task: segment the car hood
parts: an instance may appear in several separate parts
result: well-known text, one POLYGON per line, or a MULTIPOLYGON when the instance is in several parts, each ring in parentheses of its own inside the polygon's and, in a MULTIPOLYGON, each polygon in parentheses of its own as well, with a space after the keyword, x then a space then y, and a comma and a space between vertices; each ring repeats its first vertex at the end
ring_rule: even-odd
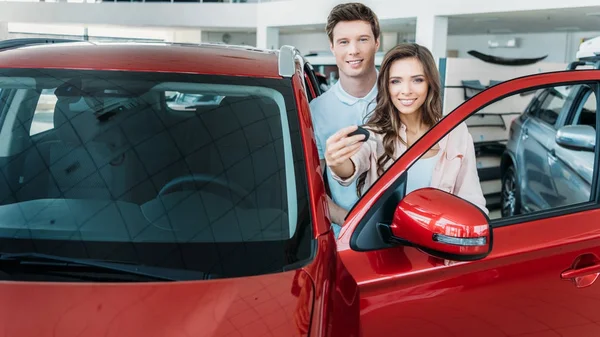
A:
POLYGON ((34 336, 73 337, 77 336, 96 337, 155 337, 250 336, 301 336, 308 328, 312 306, 314 284, 304 271, 297 271, 253 277, 191 282, 117 284, 95 283, 0 282, 0 325, 5 336, 17 337, 34 336))

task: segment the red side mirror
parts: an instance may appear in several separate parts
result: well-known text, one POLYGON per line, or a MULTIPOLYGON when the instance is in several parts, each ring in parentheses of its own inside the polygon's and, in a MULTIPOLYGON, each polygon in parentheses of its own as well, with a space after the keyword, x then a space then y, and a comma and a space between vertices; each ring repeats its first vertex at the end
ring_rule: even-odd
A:
POLYGON ((492 230, 489 224, 489 218, 476 206, 456 196, 434 188, 423 188, 408 194, 397 206, 392 223, 382 233, 387 240, 414 246, 433 256, 445 259, 461 261, 481 259, 488 255, 492 246, 492 230))

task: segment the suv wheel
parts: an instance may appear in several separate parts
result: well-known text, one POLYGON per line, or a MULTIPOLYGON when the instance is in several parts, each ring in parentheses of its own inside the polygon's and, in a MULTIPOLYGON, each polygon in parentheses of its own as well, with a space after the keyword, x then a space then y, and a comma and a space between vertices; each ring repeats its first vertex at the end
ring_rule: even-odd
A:
POLYGON ((514 167, 513 166, 509 166, 503 175, 502 179, 501 196, 501 202, 502 210, 501 208, 502 217, 506 217, 515 215, 520 214, 520 205, 519 189, 517 183, 517 179, 514 167))

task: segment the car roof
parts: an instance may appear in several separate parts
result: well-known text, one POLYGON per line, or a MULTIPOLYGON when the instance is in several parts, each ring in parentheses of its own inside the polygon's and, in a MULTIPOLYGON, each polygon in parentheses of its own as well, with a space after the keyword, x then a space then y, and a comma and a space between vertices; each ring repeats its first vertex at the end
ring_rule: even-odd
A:
POLYGON ((167 72, 240 76, 270 78, 280 78, 278 66, 278 51, 270 50, 263 50, 246 46, 238 46, 211 44, 146 43, 135 42, 131 43, 106 43, 82 41, 80 42, 67 42, 48 44, 28 44, 0 50, 0 68, 63 69, 86 70, 109 70, 155 72, 167 72))

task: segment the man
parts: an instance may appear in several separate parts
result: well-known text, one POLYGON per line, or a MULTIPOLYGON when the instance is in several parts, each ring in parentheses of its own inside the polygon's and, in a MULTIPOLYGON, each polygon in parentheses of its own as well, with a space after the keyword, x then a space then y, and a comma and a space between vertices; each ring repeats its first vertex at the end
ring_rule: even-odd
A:
POLYGON ((331 196, 328 200, 329 210, 335 235, 337 237, 348 211, 358 200, 355 183, 347 187, 343 187, 334 180, 326 168, 324 153, 326 140, 337 131, 347 126, 363 124, 366 116, 370 113, 375 106, 375 101, 377 93, 377 71, 375 67, 375 55, 380 45, 380 30, 378 18, 371 9, 360 3, 348 3, 335 6, 330 13, 327 20, 326 30, 330 43, 330 48, 335 57, 339 73, 339 81, 322 95, 313 100, 310 105, 321 166, 325 171, 329 185, 331 196))

